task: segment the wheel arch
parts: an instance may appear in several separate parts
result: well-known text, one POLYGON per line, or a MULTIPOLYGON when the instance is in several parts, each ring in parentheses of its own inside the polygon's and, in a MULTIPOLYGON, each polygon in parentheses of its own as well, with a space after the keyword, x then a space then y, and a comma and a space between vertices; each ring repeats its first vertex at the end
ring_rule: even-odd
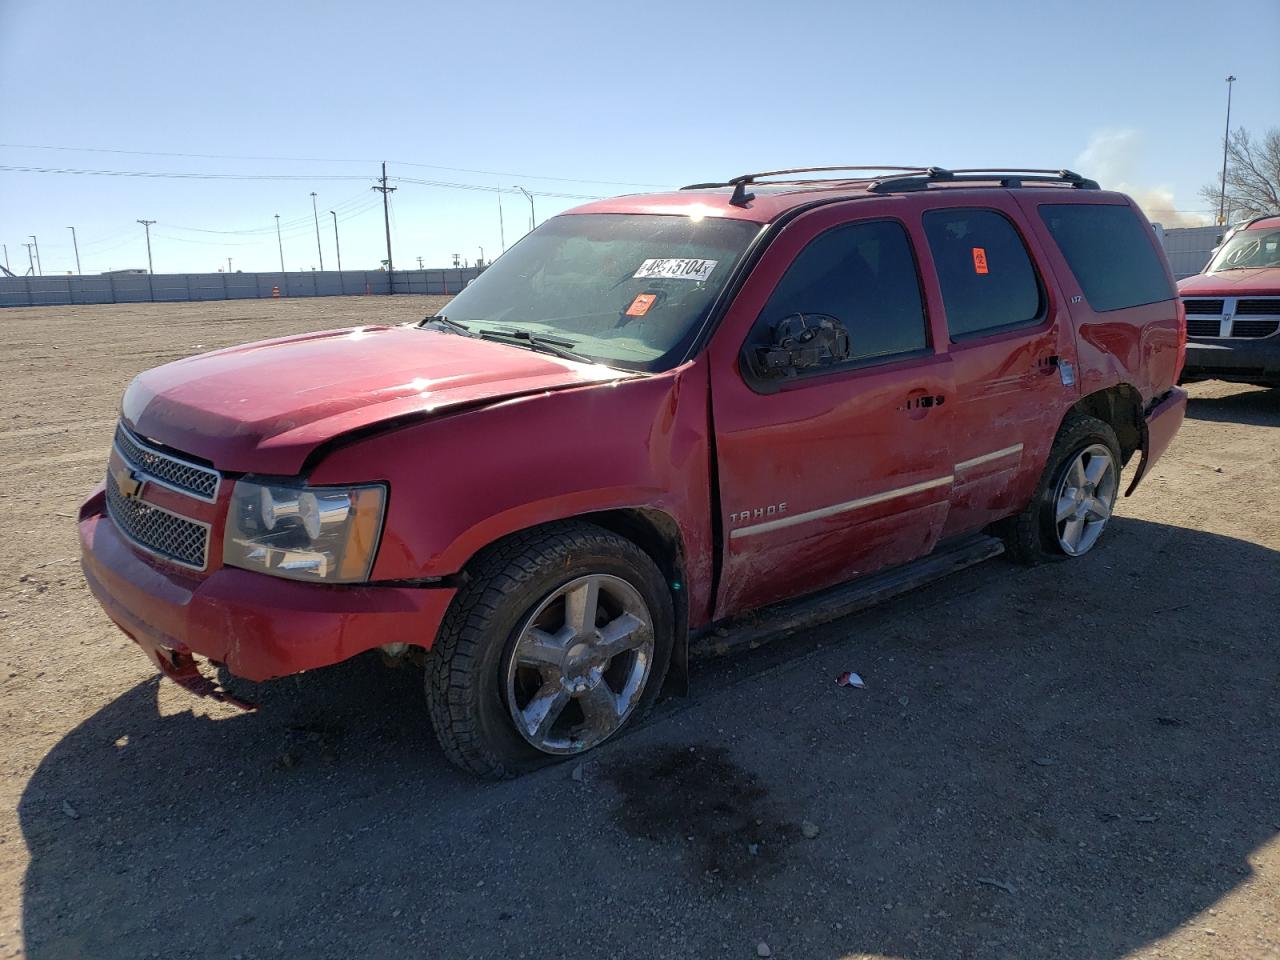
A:
POLYGON ((672 599, 675 632, 665 686, 671 692, 684 695, 688 687, 688 658, 689 614, 687 553, 683 535, 675 518, 664 511, 649 507, 627 507, 588 512, 559 518, 507 533, 476 551, 464 564, 462 578, 466 580, 478 557, 513 537, 524 536, 542 529, 574 522, 589 523, 607 530, 632 542, 652 559, 664 576, 672 599))
POLYGON ((1142 451, 1146 442, 1142 395, 1132 384, 1122 382, 1082 397, 1072 406, 1071 410, 1102 420, 1114 430, 1120 444, 1122 465, 1127 465, 1134 454, 1142 451))

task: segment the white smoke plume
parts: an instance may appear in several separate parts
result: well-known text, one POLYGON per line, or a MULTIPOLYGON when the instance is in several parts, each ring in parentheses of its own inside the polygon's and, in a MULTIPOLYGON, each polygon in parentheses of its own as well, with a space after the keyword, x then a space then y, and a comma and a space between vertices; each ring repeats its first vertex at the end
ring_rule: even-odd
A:
POLYGON ((1180 210, 1171 189, 1164 185, 1142 186, 1139 182, 1139 169, 1142 165, 1143 144, 1140 136, 1135 130, 1110 130, 1093 133, 1087 148, 1076 158, 1074 169, 1085 176, 1098 181, 1103 188, 1126 193, 1136 201, 1149 219, 1166 227, 1189 227, 1206 225, 1213 221, 1207 215, 1180 210))

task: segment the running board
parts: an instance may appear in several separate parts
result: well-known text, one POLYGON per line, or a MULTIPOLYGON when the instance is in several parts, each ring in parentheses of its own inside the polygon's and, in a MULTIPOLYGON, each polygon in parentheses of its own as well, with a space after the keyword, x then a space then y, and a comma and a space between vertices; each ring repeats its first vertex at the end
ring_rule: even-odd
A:
POLYGON ((997 538, 986 535, 973 535, 944 544, 924 558, 812 594, 766 607, 733 620, 722 621, 691 639, 689 657, 703 659, 745 649, 754 649, 773 639, 806 627, 811 627, 844 617, 905 593, 1003 553, 1005 545, 997 538))

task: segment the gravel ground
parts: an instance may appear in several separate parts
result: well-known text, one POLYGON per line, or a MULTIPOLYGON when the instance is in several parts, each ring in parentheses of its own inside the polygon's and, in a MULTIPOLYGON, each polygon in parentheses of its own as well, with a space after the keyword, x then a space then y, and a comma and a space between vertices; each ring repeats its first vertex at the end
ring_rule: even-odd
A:
POLYGON ((375 656, 270 685, 263 710, 245 715, 158 682, 145 658, 107 622, 84 587, 76 564, 75 507, 101 475, 122 388, 138 370, 204 349, 281 333, 420 317, 436 304, 403 297, 0 310, 4 334, 0 504, 12 521, 0 557, 0 783, 0 956, 63 957, 757 957, 874 957, 959 958, 1280 957, 1280 509, 1280 393, 1214 383, 1194 385, 1187 423, 1174 445, 1089 558, 1022 571, 998 559, 869 612, 695 670, 691 698, 665 701, 647 724, 585 760, 502 785, 480 784, 449 768, 432 739, 416 669, 386 669, 375 656), (862 691, 832 683, 846 669, 866 678, 862 691))

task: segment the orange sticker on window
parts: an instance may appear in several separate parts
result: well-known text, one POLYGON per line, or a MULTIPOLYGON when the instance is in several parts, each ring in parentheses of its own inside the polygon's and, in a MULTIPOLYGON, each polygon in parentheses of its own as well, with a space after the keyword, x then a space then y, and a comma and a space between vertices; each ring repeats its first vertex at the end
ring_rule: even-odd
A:
POLYGON ((980 274, 988 274, 988 267, 985 249, 980 247, 974 247, 972 250, 973 261, 975 273, 980 274))
POLYGON ((625 315, 631 317, 640 317, 645 315, 657 299, 657 294, 642 293, 637 295, 625 312, 625 315))

